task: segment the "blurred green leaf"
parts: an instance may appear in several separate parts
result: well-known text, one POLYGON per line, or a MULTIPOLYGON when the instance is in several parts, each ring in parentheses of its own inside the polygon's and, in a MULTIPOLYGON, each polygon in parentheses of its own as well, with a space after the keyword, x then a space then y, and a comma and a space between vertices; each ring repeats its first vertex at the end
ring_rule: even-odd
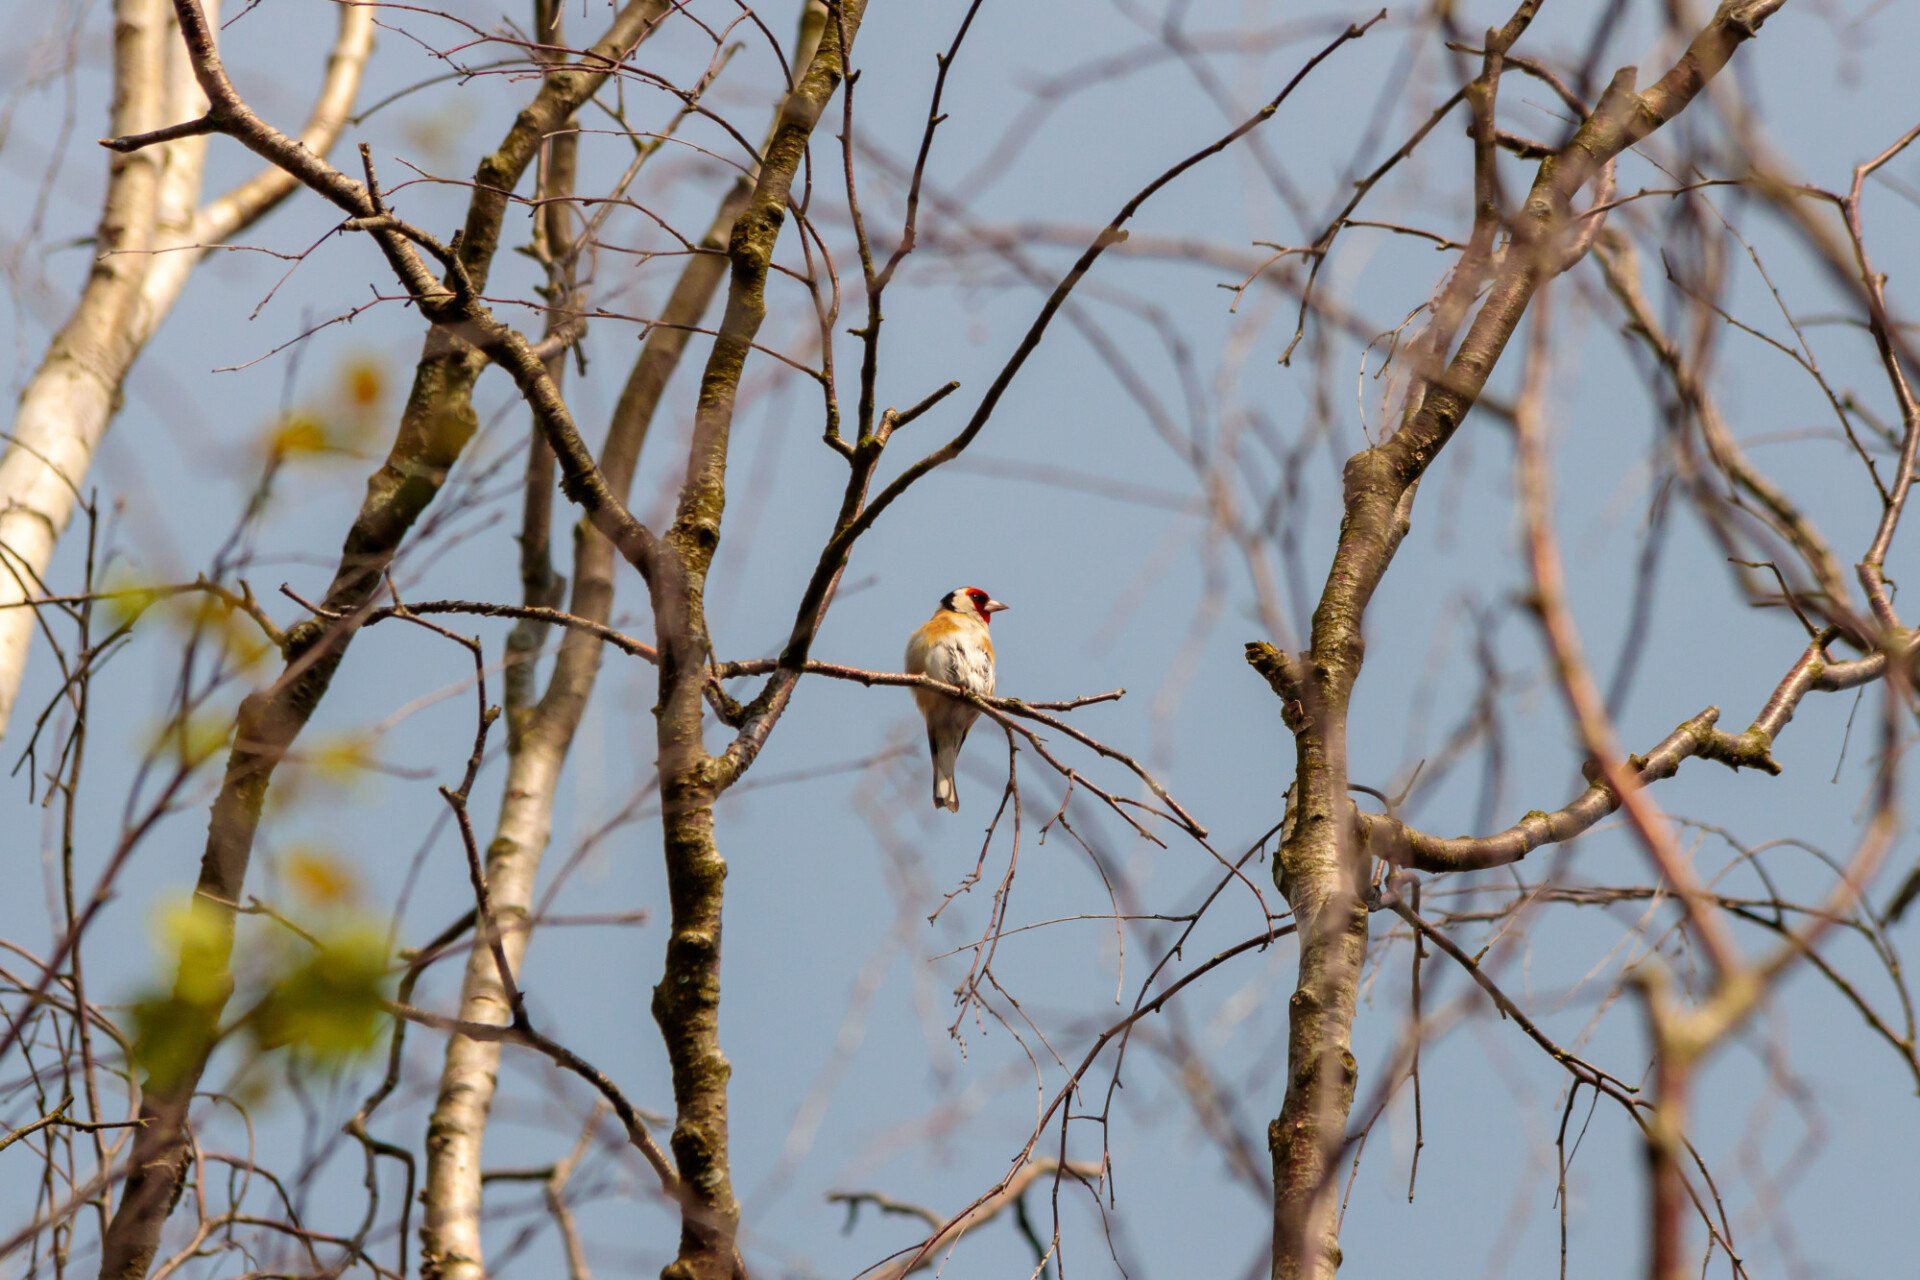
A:
POLYGON ((154 993, 134 1002, 135 1061, 148 1075, 153 1085, 162 1089, 190 1074, 218 1039, 218 1018, 232 987, 224 966, 230 922, 223 911, 203 902, 193 902, 166 913, 160 928, 177 960, 173 990, 164 994, 154 993))
POLYGON ((149 1088, 164 1091, 191 1074, 194 1068, 210 1051, 216 1039, 217 1008, 197 1005, 176 995, 139 1000, 132 1009, 136 1036, 133 1060, 147 1074, 149 1088))
POLYGON ((133 623, 158 601, 164 598, 164 593, 152 586, 129 577, 115 574, 105 582, 101 606, 112 626, 116 628, 133 623))
POLYGON ((384 937, 373 929, 354 927, 333 934, 274 983, 248 1025, 262 1049, 290 1047, 327 1061, 348 1058, 372 1047, 386 1012, 382 1002, 389 969, 384 937))
POLYGON ((217 753, 223 752, 233 728, 231 715, 208 713, 195 714, 184 721, 177 719, 166 722, 152 732, 149 748, 157 754, 172 755, 184 768, 197 768, 217 753))

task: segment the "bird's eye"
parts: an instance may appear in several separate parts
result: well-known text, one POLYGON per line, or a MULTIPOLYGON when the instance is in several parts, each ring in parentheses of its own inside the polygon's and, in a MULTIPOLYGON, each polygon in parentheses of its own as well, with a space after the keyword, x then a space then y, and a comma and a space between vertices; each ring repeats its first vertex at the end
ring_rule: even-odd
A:
POLYGON ((983 591, 976 589, 968 593, 971 599, 978 604, 984 604, 988 598, 987 594, 983 591))

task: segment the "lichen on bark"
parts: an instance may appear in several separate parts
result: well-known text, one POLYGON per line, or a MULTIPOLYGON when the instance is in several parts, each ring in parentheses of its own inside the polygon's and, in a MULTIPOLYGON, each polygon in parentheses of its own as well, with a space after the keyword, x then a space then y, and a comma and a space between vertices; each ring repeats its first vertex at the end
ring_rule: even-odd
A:
POLYGON ((1299 975, 1289 1008, 1288 1085, 1280 1114, 1268 1129, 1274 1173, 1274 1280, 1327 1280, 1341 1263, 1334 1163, 1344 1147, 1356 1076, 1350 1038, 1368 933, 1369 850, 1347 788, 1348 711, 1365 659, 1364 621, 1367 607, 1408 531, 1420 479, 1466 418, 1542 282, 1573 265, 1592 238, 1572 231, 1572 201, 1615 157, 1680 112, 1777 4, 1770 0, 1726 1, 1663 79, 1636 94, 1633 68, 1623 69, 1567 145, 1542 161, 1518 216, 1507 218, 1491 203, 1492 109, 1504 52, 1524 32, 1538 1, 1526 0, 1504 28, 1488 33, 1484 74, 1468 93, 1476 114, 1476 232, 1456 276, 1442 287, 1428 336, 1414 347, 1430 363, 1409 395, 1399 427, 1385 442, 1355 454, 1345 467, 1343 514, 1337 547, 1315 612, 1307 651, 1290 656, 1261 641, 1248 646, 1248 661, 1275 691, 1296 747, 1287 831, 1273 873, 1299 924, 1299 975), (1483 301, 1455 350, 1448 349, 1484 272, 1489 276, 1483 301), (1496 264, 1488 252, 1503 225, 1511 240, 1496 264))

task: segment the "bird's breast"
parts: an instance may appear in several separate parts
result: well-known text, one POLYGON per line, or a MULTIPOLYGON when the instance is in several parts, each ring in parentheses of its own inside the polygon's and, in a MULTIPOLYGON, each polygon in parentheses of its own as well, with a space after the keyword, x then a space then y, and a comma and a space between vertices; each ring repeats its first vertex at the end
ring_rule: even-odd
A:
POLYGON ((963 688, 982 696, 990 696, 994 688, 994 651, 985 627, 955 614, 942 612, 919 629, 910 641, 906 656, 906 668, 909 673, 926 675, 935 680, 963 688))

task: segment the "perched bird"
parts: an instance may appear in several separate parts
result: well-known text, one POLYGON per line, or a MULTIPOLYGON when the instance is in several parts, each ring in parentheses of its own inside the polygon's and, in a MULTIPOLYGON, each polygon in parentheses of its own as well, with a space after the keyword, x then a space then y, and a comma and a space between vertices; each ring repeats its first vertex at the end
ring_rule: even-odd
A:
MULTIPOLYGON (((995 686, 994 651, 989 632, 990 614, 1009 608, 976 587, 962 587, 945 594, 932 618, 913 633, 906 651, 905 670, 985 696, 992 696, 995 686)), ((933 769, 933 805, 956 813, 959 806, 953 775, 960 750, 979 709, 945 695, 916 687, 913 696, 927 722, 933 769)))

